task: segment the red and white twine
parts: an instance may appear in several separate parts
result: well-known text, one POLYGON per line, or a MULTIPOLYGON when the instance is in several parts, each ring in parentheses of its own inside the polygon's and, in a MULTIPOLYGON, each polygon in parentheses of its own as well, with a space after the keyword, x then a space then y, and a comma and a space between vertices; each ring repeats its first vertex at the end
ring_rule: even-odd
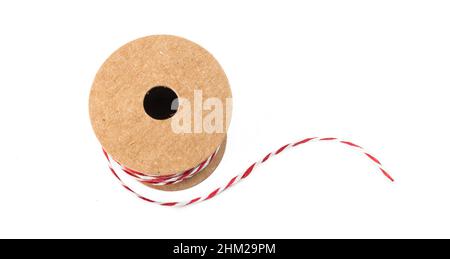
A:
POLYGON ((208 166, 219 150, 220 145, 208 158, 195 167, 187 170, 181 173, 176 173, 168 175, 163 176, 159 176, 153 175, 154 176, 147 175, 137 171, 130 169, 116 161, 103 149, 105 155, 110 163, 116 163, 125 173, 133 178, 138 181, 147 184, 155 185, 157 186, 174 184, 178 183, 195 175, 201 171, 208 166))
POLYGON ((307 143, 316 142, 334 142, 342 144, 355 150, 361 153, 369 159, 378 169, 383 175, 393 182, 394 180, 383 167, 379 160, 365 150, 360 146, 348 141, 341 140, 337 138, 323 138, 314 137, 310 138, 307 138, 300 141, 287 144, 268 154, 260 160, 252 164, 244 171, 234 177, 225 184, 215 189, 206 195, 197 197, 193 199, 182 201, 175 201, 165 202, 153 200, 138 193, 127 185, 118 174, 114 167, 121 168, 125 176, 128 176, 140 182, 155 185, 166 185, 178 183, 193 176, 198 173, 203 169, 207 167, 210 162, 221 148, 219 146, 215 152, 198 166, 180 173, 176 173, 168 176, 150 176, 130 169, 117 162, 103 149, 103 152, 107 159, 109 168, 114 176, 118 179, 122 186, 142 200, 164 206, 181 207, 201 202, 212 198, 230 188, 247 177, 259 166, 267 161, 272 157, 278 155, 287 150, 307 143))

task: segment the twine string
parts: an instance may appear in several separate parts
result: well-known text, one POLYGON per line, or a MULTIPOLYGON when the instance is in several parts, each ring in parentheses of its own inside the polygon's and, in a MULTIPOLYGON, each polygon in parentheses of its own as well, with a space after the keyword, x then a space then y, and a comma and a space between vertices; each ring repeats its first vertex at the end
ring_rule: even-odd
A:
POLYGON ((129 168, 113 159, 106 151, 107 150, 103 149, 103 153, 104 153, 108 160, 113 160, 110 162, 116 163, 121 169, 124 172, 135 180, 143 183, 158 186, 165 185, 169 185, 178 183, 186 179, 190 178, 199 173, 205 168, 206 168, 218 152, 221 146, 219 146, 209 157, 202 162, 196 166, 190 169, 184 171, 180 173, 176 173, 167 175, 153 175, 145 174, 135 170, 129 168))
POLYGON ((363 154, 366 157, 376 166, 379 172, 394 183, 394 179, 390 175, 383 167, 380 161, 373 155, 360 146, 349 141, 346 141, 331 137, 323 138, 313 137, 311 138, 306 138, 300 141, 290 143, 282 146, 276 150, 269 153, 261 159, 253 163, 244 171, 230 179, 229 181, 205 195, 183 201, 169 201, 171 202, 158 201, 148 198, 129 187, 121 178, 114 168, 113 164, 117 164, 125 174, 123 175, 131 177, 136 180, 145 183, 155 185, 166 185, 178 183, 192 177, 200 172, 207 167, 219 150, 220 146, 216 149, 216 151, 205 160, 197 166, 193 168, 180 173, 173 174, 168 176, 150 176, 130 169, 118 163, 103 149, 103 152, 108 162, 108 166, 113 175, 117 178, 122 186, 142 200, 163 206, 178 207, 182 207, 202 202, 212 198, 227 190, 249 176, 255 169, 273 157, 290 149, 312 142, 333 142, 341 144, 363 154))

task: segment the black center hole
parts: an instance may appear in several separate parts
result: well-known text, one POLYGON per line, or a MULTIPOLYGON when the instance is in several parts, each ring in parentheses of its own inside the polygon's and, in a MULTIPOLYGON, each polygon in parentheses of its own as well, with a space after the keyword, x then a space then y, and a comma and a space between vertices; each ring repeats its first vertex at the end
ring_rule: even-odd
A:
POLYGON ((158 120, 164 120, 169 118, 173 116, 177 111, 179 103, 178 102, 178 97, 174 91, 168 87, 164 86, 155 86, 148 91, 145 96, 143 103, 145 112, 151 117, 158 120))

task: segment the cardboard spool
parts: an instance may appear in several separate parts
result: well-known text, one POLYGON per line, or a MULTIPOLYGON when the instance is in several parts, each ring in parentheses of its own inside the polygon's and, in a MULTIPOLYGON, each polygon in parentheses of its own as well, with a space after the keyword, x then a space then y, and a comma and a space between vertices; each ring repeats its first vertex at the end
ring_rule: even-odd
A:
POLYGON ((219 151, 206 168, 190 178, 176 184, 158 186, 148 185, 161 190, 181 190, 194 186, 208 177, 220 163, 226 147, 226 131, 229 120, 226 120, 224 130, 220 132, 178 133, 173 130, 171 123, 177 110, 167 109, 167 105, 178 98, 184 98, 194 105, 194 90, 201 90, 203 99, 218 98, 224 105, 231 96, 231 90, 226 76, 222 68, 212 55, 199 45, 183 38, 166 35, 155 35, 141 38, 130 42, 116 50, 103 64, 97 73, 91 89, 89 101, 89 110, 92 127, 103 148, 115 160, 126 167, 147 175, 156 176, 172 175, 195 167, 205 160, 220 146, 219 151))

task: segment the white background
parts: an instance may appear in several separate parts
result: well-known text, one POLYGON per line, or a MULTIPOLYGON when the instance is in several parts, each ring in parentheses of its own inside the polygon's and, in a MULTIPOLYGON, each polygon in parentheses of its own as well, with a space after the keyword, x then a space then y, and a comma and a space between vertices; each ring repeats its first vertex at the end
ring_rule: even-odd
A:
POLYGON ((72 237, 141 238, 413 238, 450 237, 449 100, 450 74, 450 3, 446 1, 257 1, 72 1, 1 1, 0 6, 0 160, 0 237, 68 238, 72 237), (285 143, 312 136, 340 137, 362 145, 377 156, 397 181, 393 184, 386 180, 367 159, 345 147, 328 143, 313 144, 290 151, 265 164, 243 183, 212 200, 184 209, 165 208, 143 202, 124 190, 110 174, 90 125, 88 113, 88 95, 95 73, 104 60, 116 49, 130 40, 152 34, 172 34, 185 37, 198 43, 215 55, 228 75, 234 97, 234 108, 226 154, 217 171, 199 186, 181 193, 148 192, 159 199, 189 198, 206 193, 270 151, 285 143))

